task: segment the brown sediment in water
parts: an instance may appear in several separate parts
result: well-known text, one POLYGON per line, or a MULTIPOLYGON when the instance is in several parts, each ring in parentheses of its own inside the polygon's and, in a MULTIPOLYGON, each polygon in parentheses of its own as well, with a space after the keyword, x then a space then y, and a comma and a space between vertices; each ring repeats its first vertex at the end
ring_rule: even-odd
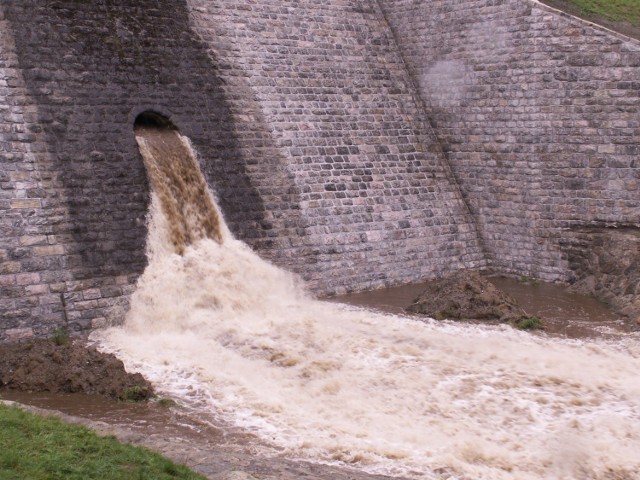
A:
MULTIPOLYGON (((637 398, 631 380, 637 369, 636 359, 603 345, 598 348, 517 335, 505 330, 489 329, 496 334, 477 334, 467 326, 430 324, 306 301, 304 310, 292 311, 290 298, 280 308, 275 300, 286 296, 279 291, 270 309, 251 310, 248 317, 236 308, 228 312, 228 325, 220 311, 205 324, 198 320, 192 334, 173 329, 163 334, 154 329, 121 332, 138 354, 162 355, 147 372, 161 379, 171 376, 160 368, 176 369, 174 391, 186 414, 162 420, 162 412, 153 412, 152 425, 127 419, 125 439, 133 438, 195 468, 213 479, 232 479, 225 473, 240 469, 264 480, 389 478, 294 460, 301 458, 341 460, 366 469, 376 457, 365 457, 374 442, 395 438, 396 444, 420 445, 415 457, 401 458, 402 448, 379 449, 393 465, 394 471, 411 476, 408 469, 438 478, 526 478, 517 474, 493 475, 504 466, 544 474, 520 459, 517 447, 524 435, 540 464, 548 460, 547 445, 566 433, 567 423, 600 429, 608 435, 606 445, 625 452, 621 439, 637 452, 637 424, 632 402, 637 398), (293 447, 281 441, 289 432, 281 429, 265 435, 246 422, 236 423, 221 414, 235 391, 249 399, 239 406, 256 418, 274 421, 291 419, 284 427, 301 431, 293 447), (199 369, 212 379, 206 392, 221 402, 215 408, 198 394, 202 384, 189 379, 199 369), (499 465, 477 463, 475 452, 498 451, 506 442, 499 465), (619 425, 618 420, 608 421, 611 404, 630 434, 608 429, 619 425), (519 405, 529 405, 526 410, 546 409, 554 415, 531 418, 519 405), (492 425, 510 425, 495 441, 492 425), (272 361, 275 356, 296 360, 297 364, 272 361), (209 432, 198 433, 208 420, 215 428, 209 432), (550 434, 530 435, 530 425, 550 434), (478 447, 472 451, 464 445, 470 437, 478 447), (466 476, 467 469, 475 470, 484 469, 478 476, 466 476), (241 391, 229 385, 241 378, 241 391), (253 322, 244 332, 236 326, 253 322), (311 416, 315 425, 302 424, 311 416), (319 318, 323 321, 312 324, 308 318, 319 318), (332 456, 321 455, 324 447, 332 456), (451 475, 438 473, 451 468, 451 475), (369 443, 360 443, 363 434, 369 443), (448 450, 440 455, 435 448, 448 450), (246 390, 256 388, 255 396, 246 390), (162 430, 164 421, 170 429, 162 430)), ((209 250, 200 266, 230 271, 223 263, 234 241, 219 245, 209 241, 203 243, 221 251, 217 258, 209 250)), ((625 468, 630 479, 639 470, 629 460, 630 466, 614 464, 588 466, 588 478, 608 478, 589 474, 608 468, 625 468)), ((585 446, 589 461, 608 462, 602 443, 585 446)), ((193 254, 202 244, 182 256, 172 255, 170 260, 194 263, 193 254)), ((280 284, 260 269, 255 276, 269 286, 280 284)), ((259 289, 252 283, 250 300, 253 306, 259 289)), ((116 422, 119 415, 106 414, 106 423, 116 422)), ((211 289, 204 280, 202 291, 208 295, 211 289)), ((197 275, 203 278, 220 278, 215 275, 197 275)), ((235 292, 237 286, 221 286, 235 292)), ((166 310, 161 307, 153 316, 166 310)), ((554 469, 548 476, 556 478, 554 469)))
POLYGON ((187 140, 176 129, 150 126, 136 126, 135 134, 151 183, 152 189, 158 196, 163 210, 168 220, 170 240, 176 252, 182 254, 187 246, 203 238, 210 238, 222 244, 221 219, 193 152, 187 140))
POLYGON ((502 276, 493 276, 488 279, 495 285, 506 292, 517 301, 520 306, 530 314, 544 319, 547 333, 574 338, 592 339, 597 338, 608 338, 638 330, 637 326, 627 317, 616 312, 608 305, 599 301, 592 296, 576 293, 566 286, 524 279, 520 280, 502 276))
MULTIPOLYGON (((183 417, 184 413, 182 408, 176 404, 159 401, 137 402, 115 401, 107 397, 82 393, 38 392, 28 392, 16 390, 3 390, 1 399, 48 410, 85 419, 89 421, 107 424, 114 428, 128 428, 131 432, 142 433, 149 435, 165 435, 169 437, 179 437, 189 441, 197 442, 202 440, 203 436, 212 441, 219 441, 224 434, 221 429, 207 423, 197 421, 192 418, 187 422, 183 417)), ((241 436, 233 440, 242 445, 241 436)), ((223 432, 227 436, 232 436, 231 432, 223 432)))
MULTIPOLYGON (((493 343, 493 337, 485 347, 480 357, 474 357, 471 362, 465 357, 477 342, 482 342, 481 337, 473 337, 450 353, 439 347, 454 344, 453 338, 441 337, 436 330, 432 330, 428 337, 419 336, 416 326, 411 325, 411 336, 391 341, 391 349, 386 350, 391 356, 396 352, 402 356, 390 357, 395 361, 408 361, 406 368, 393 371, 399 375, 420 366, 410 364, 420 355, 435 352, 428 363, 420 362, 432 371, 444 363, 451 365, 437 375, 437 395, 423 406, 427 408, 424 418, 418 416, 415 421, 426 429, 431 430, 434 436, 445 431, 447 436, 457 434, 451 429, 458 412, 448 409, 453 403, 448 399, 440 403, 430 404, 445 393, 445 387, 450 386, 458 397, 464 396, 469 412, 469 424, 473 426, 485 416, 495 413, 496 418, 488 420, 488 425, 500 421, 529 423, 519 408, 514 408, 512 414, 508 413, 513 398, 526 397, 527 391, 540 390, 535 395, 527 397, 540 408, 551 408, 568 418, 575 414, 575 425, 588 421, 588 410, 601 408, 606 404, 609 393, 605 387, 583 380, 561 377, 565 367, 561 359, 572 361, 568 353, 576 354, 583 359, 569 368, 571 372, 579 372, 582 360, 591 360, 595 366, 606 359, 597 354, 598 350, 573 348, 559 356, 557 349, 560 345, 553 342, 517 344, 518 349, 511 349, 504 354, 516 356, 512 363, 497 362, 486 367, 488 377, 482 373, 485 367, 470 372, 470 365, 481 365, 485 362, 491 362, 492 355, 501 353, 501 343, 493 343), (546 373, 540 370, 545 362, 554 368, 552 372, 546 373), (483 392, 486 386, 494 396, 492 401, 488 401, 483 392), (445 409, 446 415, 440 419, 439 409, 445 409), (533 354, 522 354, 537 345, 533 354), (533 358, 536 367, 529 367, 533 358), (476 395, 477 403, 470 402, 476 395), (491 405, 499 405, 494 411, 491 405), (551 395, 555 388, 559 392, 551 395)), ((217 424, 217 415, 202 411, 194 422, 192 406, 173 408, 165 413, 157 408, 157 404, 135 414, 111 413, 108 406, 97 405, 97 412, 85 411, 78 412, 84 417, 109 424, 107 432, 118 434, 120 438, 142 444, 162 452, 177 461, 184 462, 210 478, 218 480, 240 478, 252 479, 247 476, 231 476, 229 472, 240 470, 264 480, 332 479, 369 480, 393 477, 376 476, 359 471, 309 463, 295 458, 309 458, 271 444, 265 437, 256 437, 241 426, 235 426, 226 421, 217 424)), ((424 478, 425 473, 433 471, 433 478, 507 478, 507 476, 465 476, 462 467, 434 460, 431 466, 414 476, 406 473, 413 478, 424 478)), ((396 391, 397 375, 385 378, 384 370, 369 365, 376 381, 383 379, 386 383, 375 383, 375 389, 368 392, 375 397, 382 390, 395 400, 411 390, 396 391)), ((270 325, 269 332, 275 329, 283 348, 287 347, 286 338, 280 338, 284 331, 295 331, 297 335, 304 331, 298 323, 284 322, 283 330, 270 325)), ((72 403, 61 398, 59 402, 30 402, 27 397, 15 398, 23 402, 63 410, 65 404, 72 403)), ((548 293, 544 285, 525 285, 513 279, 507 279, 523 289, 535 292, 548 293)), ((322 381, 322 385, 336 385, 328 382, 334 377, 325 377, 326 362, 320 372, 304 369, 322 381)), ((369 396, 360 395, 354 398, 358 404, 364 398, 363 407, 377 413, 382 410, 378 407, 372 407, 369 396)), ((349 331, 348 342, 366 334, 366 330, 377 326, 367 322, 364 329, 357 332, 349 331)), ((273 369, 286 372, 294 371, 297 366, 277 365, 273 362, 264 362, 274 366, 267 373, 274 373, 273 369)), ((311 443, 321 432, 310 429, 305 432, 305 442, 311 443)), ((408 383, 411 389, 420 387, 424 372, 408 383)), ((261 402, 277 389, 268 382, 268 387, 259 398, 261 402)), ((180 334, 174 332, 167 340, 167 346, 180 342, 180 334)), ((362 354, 365 348, 359 348, 344 357, 350 360, 362 354)), ((325 396, 322 390, 316 390, 315 395, 323 395, 323 402, 330 402, 334 393, 325 396)), ((489 435, 477 445, 482 453, 486 444, 491 445, 489 435)), ((288 404, 294 411, 301 397, 294 397, 288 404)), ((226 336, 226 340, 235 345, 244 345, 243 341, 226 336)), ((338 409, 331 408, 330 418, 341 415, 338 409)), ((338 358, 330 369, 336 370, 343 362, 338 358)), ((342 388, 347 390, 353 378, 343 381, 342 388)), ((399 297, 398 293, 382 292, 384 297, 399 297)), ((354 457, 355 467, 366 468, 366 461, 358 463, 354 457)), ((389 331, 381 329, 379 333, 380 338, 390 335, 389 331)), ((314 414, 318 410, 306 407, 305 415, 314 414)), ((224 388, 223 382, 216 382, 213 388, 217 390, 224 388)), ((251 333, 249 338, 264 338, 264 334, 251 333)), ((248 348, 249 356, 254 357, 258 349, 248 348)), ((513 425, 515 439, 522 430, 513 425)), ((633 478, 636 471, 630 468, 627 478, 633 478)), ((234 376, 242 377, 244 372, 234 370, 234 376)), ((625 417, 630 425, 634 424, 634 417, 625 417)), ((321 336, 313 334, 310 338, 317 342, 321 336)), ((366 342, 366 349, 374 349, 375 345, 366 342)), ((337 337, 332 339, 331 345, 340 342, 337 337)), ((215 348, 215 343, 209 343, 206 348, 215 348)), ((556 284, 548 287, 562 291, 556 284)), ((392 368, 392 362, 384 364, 386 368, 392 368)), ((342 455, 347 449, 338 451, 335 455, 342 455)), ((589 478, 609 478, 605 476, 589 476, 589 478)), ((222 369, 222 364, 216 364, 215 370, 222 369)), ((388 317, 384 322, 393 322, 393 317, 388 317)), ((76 409, 86 408, 81 404, 76 404, 76 409)), ((461 455, 471 455, 464 448, 461 455)), ((455 445, 450 448, 453 454, 457 451, 455 445)), ((496 337, 504 336, 504 332, 497 332, 496 337)), ((172 361, 179 362, 178 358, 171 355, 172 361)), ((336 348, 336 352, 343 352, 345 348, 336 348)), ((313 354, 313 350, 305 350, 305 354, 313 354)), ((260 341, 254 345, 268 346, 260 341)), ((349 402, 343 402, 345 409, 349 407, 349 402)), ((464 337, 464 329, 457 332, 464 337)), ((412 401, 412 406, 422 404, 412 401)), ((423 322, 411 322, 421 326, 423 322)), ((554 423, 551 428, 560 428, 554 423)), ((358 375, 366 374, 362 369, 358 375)), ((323 316, 323 322, 329 317, 323 316)), ((516 474, 512 478, 521 478, 516 474)))
MULTIPOLYGON (((567 286, 523 279, 518 279, 502 276, 487 276, 489 281, 512 298, 528 315, 540 317, 544 322, 546 335, 561 336, 578 339, 606 338, 638 329, 629 319, 615 312, 605 304, 592 297, 572 292, 567 286)), ((405 308, 427 288, 428 282, 353 294, 333 298, 330 300, 374 309, 393 314, 405 314, 405 308)))

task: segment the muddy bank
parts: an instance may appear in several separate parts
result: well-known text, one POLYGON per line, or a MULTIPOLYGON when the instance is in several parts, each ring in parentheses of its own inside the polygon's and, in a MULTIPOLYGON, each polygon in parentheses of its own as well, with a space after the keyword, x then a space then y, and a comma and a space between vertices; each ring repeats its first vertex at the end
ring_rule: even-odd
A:
POLYGON ((131 374, 125 371, 124 364, 113 355, 99 352, 94 348, 87 345, 85 339, 60 337, 55 340, 51 339, 36 340, 14 344, 0 344, 0 391, 8 389, 22 391, 80 393, 106 396, 114 399, 131 400, 135 401, 149 398, 154 394, 151 385, 139 374, 131 374))
MULTIPOLYGON (((585 295, 574 292, 565 285, 548 283, 529 279, 515 278, 497 275, 490 275, 485 277, 491 283, 507 294, 529 315, 544 319, 545 334, 549 335, 579 339, 614 338, 623 337, 631 332, 637 332, 640 327, 631 319, 615 312, 610 305, 597 300, 593 295, 585 295)), ((406 314, 406 308, 427 289, 430 282, 419 283, 332 298, 328 301, 340 302, 398 315, 406 314)), ((473 323, 487 323, 487 320, 464 320, 473 323)))
POLYGON ((578 254, 574 254, 572 266, 581 274, 581 280, 569 286, 553 285, 529 279, 518 280, 496 275, 482 276, 478 272, 462 270, 450 276, 425 282, 421 293, 405 310, 410 313, 425 315, 438 320, 461 320, 485 323, 508 323, 516 328, 530 330, 543 329, 551 334, 561 334, 575 338, 610 338, 614 335, 638 331, 640 324, 640 258, 633 252, 640 252, 640 235, 634 233, 623 241, 619 238, 601 242, 586 249, 582 244, 578 254), (578 268, 581 260, 583 269, 578 268))
POLYGON ((424 291, 407 307, 405 311, 429 316, 437 320, 449 319, 454 320, 484 320, 500 322, 516 322, 528 316, 526 312, 509 296, 475 271, 462 270, 443 278, 436 279, 426 283, 424 291))

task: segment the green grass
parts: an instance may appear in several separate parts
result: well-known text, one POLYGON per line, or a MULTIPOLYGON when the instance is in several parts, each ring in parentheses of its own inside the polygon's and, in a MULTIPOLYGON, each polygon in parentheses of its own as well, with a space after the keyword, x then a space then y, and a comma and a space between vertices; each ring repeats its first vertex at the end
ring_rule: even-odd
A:
POLYGON ((18 408, 0 405, 0 479, 5 480, 163 480, 186 479, 190 480, 204 480, 204 477, 197 475, 186 468, 146 449, 120 443, 113 437, 101 437, 85 427, 66 424, 54 417, 43 417, 26 412, 18 408))
POLYGON ((636 26, 640 26, 640 0, 571 0, 571 2, 578 6, 585 15, 598 15, 616 21, 626 21, 636 26))
POLYGON ((58 327, 53 331, 52 336, 52 340, 57 346, 65 345, 69 343, 70 337, 68 330, 64 327, 58 327))
POLYGON ((544 325, 540 318, 533 316, 527 317, 522 318, 515 322, 515 328, 522 330, 533 330, 544 329, 544 325))

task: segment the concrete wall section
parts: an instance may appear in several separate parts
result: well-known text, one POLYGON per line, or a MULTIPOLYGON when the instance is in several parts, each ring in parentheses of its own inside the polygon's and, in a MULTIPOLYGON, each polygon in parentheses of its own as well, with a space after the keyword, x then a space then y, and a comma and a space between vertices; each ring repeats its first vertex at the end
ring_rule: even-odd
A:
POLYGON ((458 1, 379 0, 426 105, 435 128, 462 189, 476 218, 495 270, 551 280, 565 280, 570 277, 566 254, 561 250, 559 237, 572 234, 565 231, 587 225, 636 225, 640 223, 640 43, 612 33, 529 0, 466 0, 458 1))

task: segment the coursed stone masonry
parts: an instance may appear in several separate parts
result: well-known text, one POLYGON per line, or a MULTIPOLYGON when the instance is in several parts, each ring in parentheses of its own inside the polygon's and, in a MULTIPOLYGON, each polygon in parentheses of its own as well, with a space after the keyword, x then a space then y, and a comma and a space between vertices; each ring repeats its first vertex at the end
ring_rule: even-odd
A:
POLYGON ((147 179, 133 136, 134 118, 149 109, 168 116, 195 143, 205 175, 214 189, 231 229, 266 257, 301 274, 315 292, 328 294, 414 281, 464 267, 483 267, 484 259, 472 219, 447 168, 434 135, 418 107, 417 96, 380 9, 369 1, 259 1, 141 0, 134 2, 106 1, 96 5, 69 0, 8 0, 0 5, 3 35, 16 41, 3 42, 0 57, 14 66, 2 78, 21 77, 0 87, 3 108, 12 108, 12 97, 29 104, 29 117, 17 119, 30 136, 17 146, 8 132, 2 143, 11 156, 3 157, 2 171, 31 162, 31 181, 44 183, 36 193, 23 191, 17 177, 8 177, 1 192, 21 210, 5 209, 20 227, 3 235, 3 268, 10 269, 0 303, 2 341, 21 335, 45 335, 61 324, 78 331, 121 320, 136 279, 144 267, 145 215, 149 196, 147 179), (16 319, 6 322, 24 299, 26 285, 35 293, 16 319), (27 244, 19 244, 29 222, 33 222, 27 244), (19 152, 31 144, 31 158, 19 152), (33 259, 48 263, 37 268, 33 259))
POLYGON ((301 274, 315 292, 329 294, 417 281, 461 268, 492 268, 549 280, 571 278, 569 260, 559 240, 564 233, 589 223, 638 225, 640 212, 638 182, 640 48, 638 43, 564 16, 531 0, 463 0, 459 2, 400 0, 255 0, 155 0, 80 2, 73 0, 4 0, 0 5, 0 314, 0 342, 49 333, 59 325, 82 331, 122 320, 137 278, 144 268, 148 183, 132 131, 135 117, 148 109, 167 116, 196 146, 204 174, 213 188, 232 231, 267 258, 301 274))
POLYGON ((561 239, 583 225, 639 227, 640 221, 640 43, 567 15, 532 0, 430 0, 379 0, 448 158, 476 220, 493 268, 502 272, 553 280, 570 280, 573 276, 561 239))
MULTIPOLYGON (((316 2, 307 0, 260 1, 249 4, 232 0, 209 1, 190 0, 194 29, 211 46, 212 52, 225 65, 221 72, 229 91, 240 83, 254 93, 262 117, 271 129, 274 142, 299 193, 300 216, 297 234, 283 238, 289 244, 278 248, 276 261, 301 273, 315 291, 337 293, 415 281, 466 266, 481 267, 484 262, 473 222, 446 165, 435 136, 420 112, 415 90, 380 8, 369 0, 316 2)), ((255 163, 251 178, 265 176, 264 159, 255 163)), ((269 209, 275 217, 280 215, 277 209, 269 209)))
MULTIPOLYGON (((2 241, 2 295, 0 299, 0 340, 12 340, 25 336, 50 334, 56 327, 85 330, 123 319, 135 282, 145 265, 145 218, 149 196, 147 178, 133 135, 134 117, 149 109, 168 115, 191 138, 203 157, 204 169, 215 187, 232 229, 248 238, 268 236, 260 226, 265 216, 265 206, 244 171, 249 151, 267 135, 265 126, 256 123, 242 132, 245 145, 240 147, 234 121, 207 45, 190 30, 186 3, 149 1, 87 3, 71 1, 9 1, 0 4, 2 27, 0 97, 2 136, 2 241)), ((273 185, 279 185, 279 173, 268 176, 273 185)), ((278 191, 285 202, 287 190, 278 191)))
POLYGON ((55 200, 46 203, 43 191, 52 180, 46 166, 41 169, 36 163, 36 152, 43 147, 34 140, 39 128, 35 119, 35 106, 27 100, 21 69, 13 53, 14 49, 13 38, 4 18, 0 15, 0 157, 2 161, 0 173, 0 279, 0 319, 3 338, 15 340, 31 336, 43 325, 58 324, 62 321, 61 299, 56 294, 60 272, 60 248, 55 245, 55 239, 47 225, 55 221, 58 205, 55 200))

